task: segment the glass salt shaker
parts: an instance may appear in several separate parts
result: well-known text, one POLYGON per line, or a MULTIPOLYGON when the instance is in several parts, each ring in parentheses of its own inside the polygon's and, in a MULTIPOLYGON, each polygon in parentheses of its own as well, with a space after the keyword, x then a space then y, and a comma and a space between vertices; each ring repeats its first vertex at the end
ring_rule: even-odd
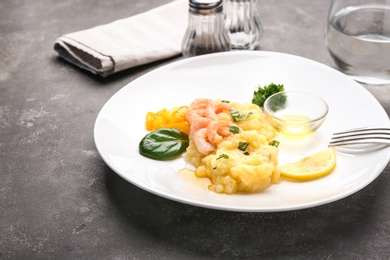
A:
POLYGON ((263 33, 263 29, 258 10, 259 6, 257 0, 224 0, 225 23, 225 27, 228 32, 229 37, 231 42, 231 50, 253 50, 259 47, 261 37, 263 33))
POLYGON ((230 41, 224 26, 224 22, 223 5, 222 0, 189 0, 189 10, 188 27, 182 41, 182 53, 184 57, 188 57, 217 52, 230 51, 230 41))

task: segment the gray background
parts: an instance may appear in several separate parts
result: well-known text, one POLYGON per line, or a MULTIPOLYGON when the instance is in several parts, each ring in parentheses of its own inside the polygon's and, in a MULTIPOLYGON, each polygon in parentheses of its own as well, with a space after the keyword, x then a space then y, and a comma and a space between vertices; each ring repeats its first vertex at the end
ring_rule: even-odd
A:
MULTIPOLYGON (((370 185, 353 195, 331 204, 303 210, 275 213, 245 213, 220 211, 195 207, 160 198, 131 185, 112 171, 100 158, 93 141, 93 126, 99 110, 112 95, 132 80, 156 68, 182 58, 178 57, 123 71, 105 80, 78 69, 58 58, 53 50, 54 40, 61 35, 128 17, 169 1, 166 0, 92 0, 88 1, 80 0, 1 0, 0 5, 0 243, 0 259, 195 259, 199 258, 290 259, 386 259, 390 254, 390 166, 370 185)), ((261 49, 299 55, 334 67, 333 63, 324 45, 324 36, 327 10, 330 1, 293 0, 261 1, 261 17, 264 28, 261 49)), ((366 86, 390 114, 390 85, 378 87, 366 86)))

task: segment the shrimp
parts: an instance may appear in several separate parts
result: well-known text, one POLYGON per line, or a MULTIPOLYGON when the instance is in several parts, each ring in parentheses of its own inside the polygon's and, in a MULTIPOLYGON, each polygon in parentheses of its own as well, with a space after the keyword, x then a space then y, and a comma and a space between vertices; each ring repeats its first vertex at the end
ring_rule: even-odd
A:
POLYGON ((227 103, 218 101, 215 101, 211 103, 206 107, 205 116, 213 120, 217 120, 219 119, 217 115, 217 114, 221 113, 226 110, 230 111, 232 106, 227 103))
POLYGON ((218 114, 231 109, 230 105, 226 103, 218 101, 214 101, 210 99, 204 99, 200 98, 193 101, 190 105, 187 112, 186 117, 187 122, 190 124, 190 138, 192 138, 199 152, 203 154, 208 154, 216 149, 215 145, 222 140, 222 138, 231 135, 229 128, 232 124, 227 121, 219 120, 218 114))
POLYGON ((208 99, 200 98, 199 99, 195 99, 190 105, 187 112, 186 117, 187 122, 191 124, 196 118, 201 117, 206 117, 206 116, 205 112, 210 103, 212 103, 212 100, 208 99))
POLYGON ((207 127, 207 138, 211 144, 215 145, 219 142, 225 137, 229 136, 233 133, 230 132, 230 127, 233 124, 227 121, 211 121, 207 127))
POLYGON ((205 118, 205 110, 200 110, 202 109, 196 110, 195 110, 191 109, 193 110, 188 110, 187 114, 186 115, 186 119, 189 124, 192 124, 195 120, 196 119, 200 117, 205 118))
POLYGON ((213 102, 211 99, 199 98, 197 99, 196 99, 192 102, 191 103, 189 107, 191 109, 205 109, 209 104, 213 102))
POLYGON ((191 125, 190 128, 190 136, 193 137, 194 133, 200 129, 202 128, 206 128, 211 121, 211 119, 203 117, 198 117, 193 120, 191 125))
POLYGON ((194 141, 198 151, 202 154, 206 155, 207 154, 213 151, 217 148, 209 142, 208 143, 207 136, 207 128, 201 128, 194 133, 194 137, 193 140, 194 141))

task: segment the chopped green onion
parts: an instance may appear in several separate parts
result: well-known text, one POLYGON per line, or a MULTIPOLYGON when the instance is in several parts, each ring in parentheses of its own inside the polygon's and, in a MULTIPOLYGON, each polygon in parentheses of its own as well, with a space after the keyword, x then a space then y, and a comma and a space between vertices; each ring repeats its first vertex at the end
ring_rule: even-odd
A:
POLYGON ((280 142, 276 140, 272 140, 269 144, 269 145, 277 147, 279 146, 280 142))
POLYGON ((235 126, 230 126, 229 131, 233 133, 239 133, 239 127, 235 126))
POLYGON ((241 151, 245 151, 249 144, 248 142, 239 142, 239 148, 241 151))
POLYGON ((232 109, 231 108, 230 112, 233 118, 234 120, 234 118, 238 118, 240 115, 239 111, 232 109))
POLYGON ((240 114, 240 112, 236 110, 232 109, 230 111, 232 117, 235 122, 242 121, 243 121, 250 117, 253 113, 254 112, 250 112, 247 114, 240 114))
POLYGON ((221 158, 226 159, 227 159, 230 157, 226 154, 220 154, 218 158, 215 160, 223 159, 221 158))

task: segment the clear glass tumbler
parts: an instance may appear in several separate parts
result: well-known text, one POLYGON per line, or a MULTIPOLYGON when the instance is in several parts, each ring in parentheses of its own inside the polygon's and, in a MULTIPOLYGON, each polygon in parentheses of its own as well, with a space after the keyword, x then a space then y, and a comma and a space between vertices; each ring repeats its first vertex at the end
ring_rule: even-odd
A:
POLYGON ((260 18, 259 9, 259 5, 257 0, 224 0, 225 27, 228 32, 229 37, 231 42, 231 46, 232 50, 252 50, 258 48, 263 33, 263 29, 262 24, 260 18))
POLYGON ((357 81, 363 83, 373 85, 390 84, 390 0, 332 0, 329 11, 325 42, 329 52, 339 69, 341 71, 350 76, 357 81))

